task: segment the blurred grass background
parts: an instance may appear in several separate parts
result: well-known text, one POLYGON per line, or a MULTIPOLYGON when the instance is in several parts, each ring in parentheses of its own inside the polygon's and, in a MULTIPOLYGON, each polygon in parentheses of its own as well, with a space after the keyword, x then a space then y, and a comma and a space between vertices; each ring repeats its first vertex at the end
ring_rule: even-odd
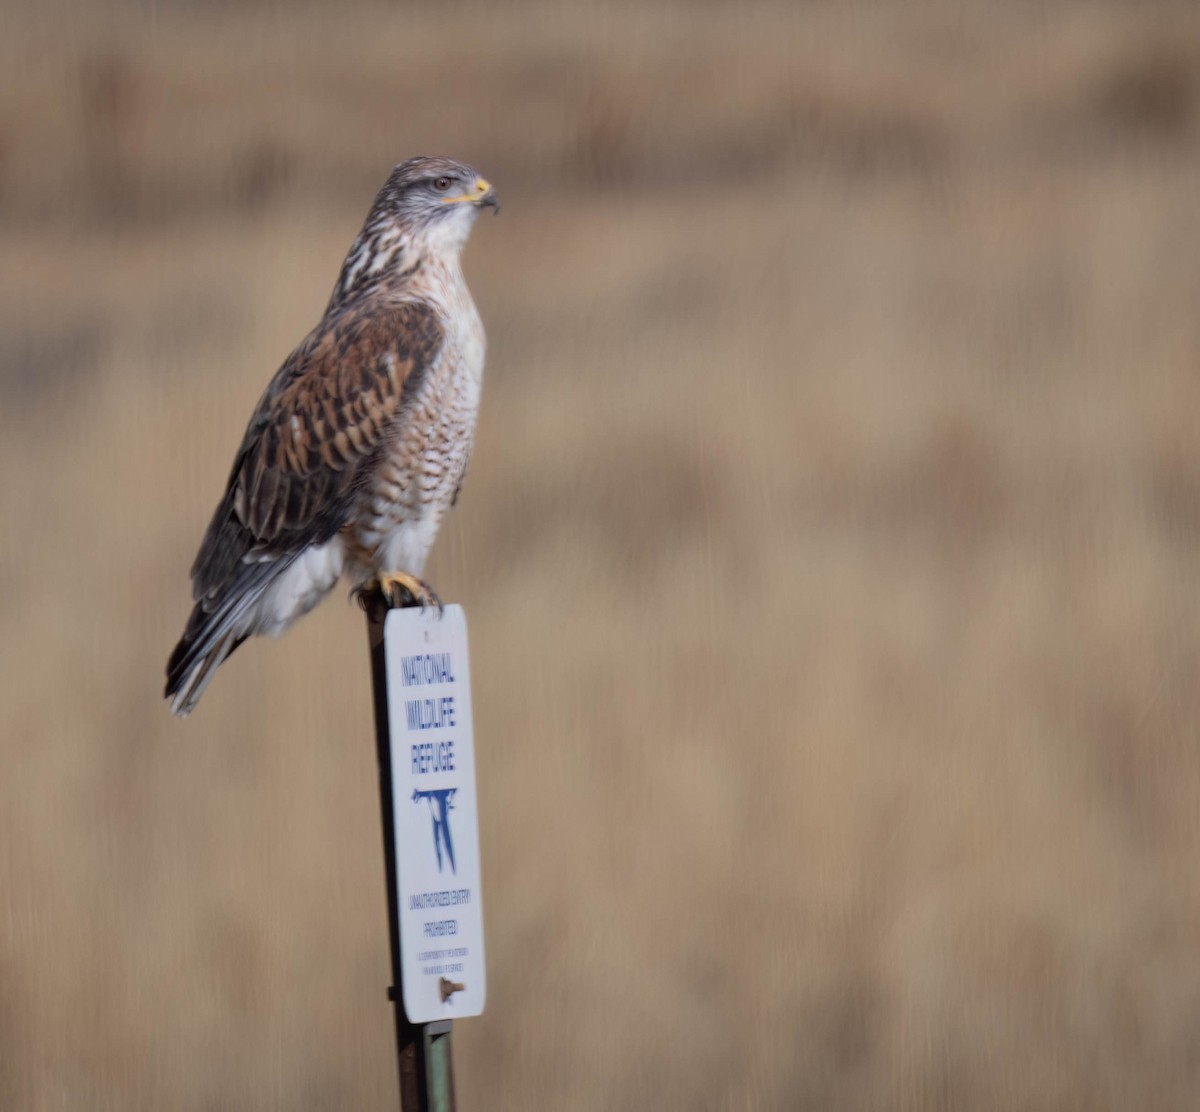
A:
POLYGON ((505 212, 477 227, 465 265, 491 339, 485 399, 471 475, 429 573, 471 621, 490 975, 488 1013, 456 1030, 457 1080, 464 1109, 1187 1109, 1200 1091, 1200 606, 1194 586, 1200 538, 1200 12, 1191 4, 925 2, 779 5, 445 3, 417 8, 296 3, 42 3, 0 16, 0 1106, 5 1109, 311 1109, 396 1107, 385 917, 364 619, 338 595, 289 634, 239 651, 186 724, 171 720, 160 698, 163 664, 188 612, 187 570, 253 403, 281 359, 318 318, 348 244, 392 163, 417 152, 466 157, 498 185, 505 212))

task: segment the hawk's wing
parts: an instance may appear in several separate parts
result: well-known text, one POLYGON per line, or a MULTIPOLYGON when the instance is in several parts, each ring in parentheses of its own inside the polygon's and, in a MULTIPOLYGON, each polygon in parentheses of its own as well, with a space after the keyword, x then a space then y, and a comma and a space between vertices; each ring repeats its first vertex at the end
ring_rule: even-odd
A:
POLYGON ((176 714, 189 713, 219 664, 251 633, 255 606, 272 583, 310 545, 325 543, 345 524, 359 488, 413 390, 438 358, 444 334, 431 307, 407 302, 381 312, 345 311, 324 321, 280 368, 260 401, 236 457, 224 497, 212 519, 192 569, 195 604, 182 637, 168 661, 166 693, 176 714))
POLYGON ((213 517, 191 572, 197 609, 212 610, 229 588, 257 564, 288 560, 308 546, 328 541, 345 523, 366 466, 393 425, 404 402, 438 357, 444 334, 431 306, 404 302, 382 312, 344 312, 319 326, 280 368, 259 403, 237 455, 224 498, 213 517))

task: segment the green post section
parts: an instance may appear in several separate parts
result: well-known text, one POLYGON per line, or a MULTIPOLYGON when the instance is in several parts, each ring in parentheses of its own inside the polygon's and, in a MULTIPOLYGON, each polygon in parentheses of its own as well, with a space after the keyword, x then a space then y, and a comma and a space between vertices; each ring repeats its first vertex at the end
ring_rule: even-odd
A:
POLYGON ((452 1066, 450 1023, 446 1022, 443 1030, 439 1030, 443 1024, 426 1024, 425 1034, 429 1105, 431 1112, 453 1112, 455 1107, 452 1066))

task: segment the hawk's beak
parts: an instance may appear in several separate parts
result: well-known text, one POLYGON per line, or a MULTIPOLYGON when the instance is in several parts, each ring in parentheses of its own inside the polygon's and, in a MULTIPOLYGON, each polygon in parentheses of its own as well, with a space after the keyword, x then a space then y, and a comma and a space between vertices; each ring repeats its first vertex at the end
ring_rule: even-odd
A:
POLYGON ((442 203, 454 203, 465 202, 472 203, 479 207, 493 207, 497 213, 500 206, 495 191, 488 181, 481 177, 476 180, 472 191, 453 197, 442 198, 442 203))

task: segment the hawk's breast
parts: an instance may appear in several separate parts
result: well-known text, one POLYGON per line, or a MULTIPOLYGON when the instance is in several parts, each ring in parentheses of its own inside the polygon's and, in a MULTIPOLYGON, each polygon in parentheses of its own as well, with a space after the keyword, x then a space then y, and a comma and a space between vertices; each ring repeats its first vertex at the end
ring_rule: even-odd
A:
POLYGON ((370 474, 346 532, 353 573, 365 578, 382 571, 403 571, 419 576, 441 521, 462 480, 473 439, 479 403, 485 347, 482 323, 464 286, 445 312, 445 340, 440 354, 421 379, 402 408, 370 474))

